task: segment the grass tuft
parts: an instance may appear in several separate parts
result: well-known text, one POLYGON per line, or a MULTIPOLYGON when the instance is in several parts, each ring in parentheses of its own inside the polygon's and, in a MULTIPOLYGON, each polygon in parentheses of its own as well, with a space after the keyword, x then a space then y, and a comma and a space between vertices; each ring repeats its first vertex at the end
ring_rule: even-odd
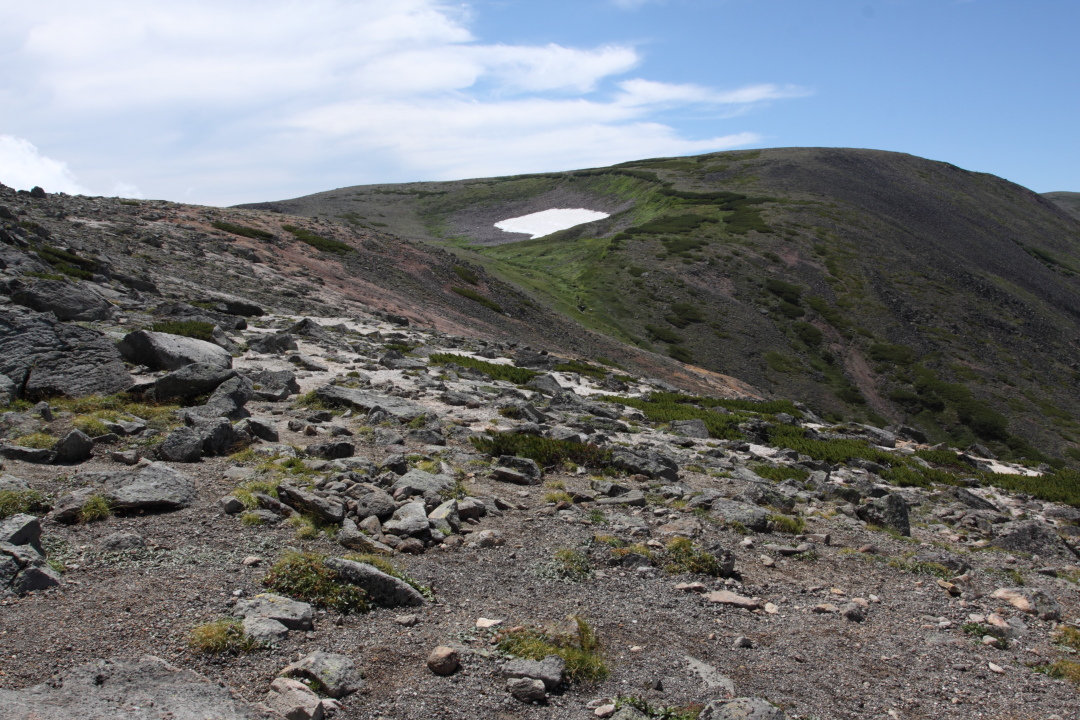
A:
POLYGON ((160 321, 152 324, 150 328, 152 332, 164 333, 197 339, 205 341, 209 341, 212 337, 214 325, 210 323, 199 321, 160 321))
POLYGON ((530 435, 507 433, 499 433, 488 437, 473 437, 469 439, 477 449, 494 457, 508 455, 533 459, 542 467, 556 467, 567 461, 584 466, 599 467, 604 465, 610 458, 611 453, 591 444, 545 438, 530 435))
POLYGON ((695 548, 693 542, 686 538, 674 538, 668 542, 665 548, 666 562, 663 569, 670 574, 679 574, 688 573, 709 575, 715 577, 721 574, 720 565, 715 556, 710 553, 695 548))
POLYGON ((206 654, 217 655, 227 654, 234 655, 245 654, 258 649, 262 646, 256 639, 245 633, 241 621, 233 619, 222 619, 193 628, 189 636, 188 647, 195 652, 206 654))
POLYGON ((476 358, 448 353, 436 353, 429 356, 429 363, 436 365, 457 365, 461 367, 477 370, 489 376, 494 380, 500 380, 519 384, 523 384, 541 374, 529 369, 486 362, 476 358))
POLYGON ((549 634, 537 629, 528 628, 509 632, 502 636, 498 644, 500 650, 515 656, 535 660, 541 660, 550 655, 560 656, 566 664, 566 675, 570 682, 597 682, 606 678, 609 673, 595 633, 589 624, 581 617, 573 617, 577 632, 561 634, 549 634))
POLYGON ((79 522, 84 524, 104 520, 112 515, 112 511, 109 503, 107 499, 100 495, 90 495, 83 504, 79 512, 79 522))
POLYGON ((326 556, 315 553, 289 552, 273 566, 263 579, 263 585, 272 591, 323 608, 331 609, 346 614, 352 612, 365 612, 369 609, 364 591, 356 586, 339 580, 337 573, 324 564, 326 556))

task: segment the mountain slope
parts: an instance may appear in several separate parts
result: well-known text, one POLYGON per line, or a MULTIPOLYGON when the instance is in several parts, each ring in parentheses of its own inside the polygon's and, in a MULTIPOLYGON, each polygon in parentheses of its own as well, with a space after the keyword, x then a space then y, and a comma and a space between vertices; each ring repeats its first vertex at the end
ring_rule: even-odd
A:
POLYGON ((1074 192, 1051 192, 1047 193, 1043 193, 1043 197, 1047 198, 1078 220, 1080 220, 1080 193, 1074 192))
POLYGON ((1080 332, 1080 223, 1052 202, 1006 180, 911 156, 880 151, 807 148, 712 154, 688 158, 646 160, 603 169, 463 181, 350 187, 293 200, 249 206, 336 220, 446 247, 578 322, 620 340, 808 402, 821 413, 917 424, 940 441, 990 443, 1001 453, 1040 458, 1038 449, 1056 454, 1070 450, 1080 438, 1077 349, 1080 332), (493 229, 495 221, 553 207, 583 207, 610 212, 612 217, 534 240, 493 229))

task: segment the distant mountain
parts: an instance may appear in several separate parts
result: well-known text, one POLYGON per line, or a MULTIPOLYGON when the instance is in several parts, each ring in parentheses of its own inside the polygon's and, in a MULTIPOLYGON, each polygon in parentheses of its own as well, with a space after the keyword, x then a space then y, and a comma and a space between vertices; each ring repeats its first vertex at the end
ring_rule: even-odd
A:
POLYGON ((1080 192, 1049 192, 1042 195, 1050 200, 1077 219, 1080 220, 1080 192))
POLYGON ((881 424, 901 422, 919 426, 934 439, 961 445, 979 440, 1005 455, 1080 454, 1080 222, 1053 201, 998 177, 908 155, 870 150, 802 148, 723 153, 632 162, 608 168, 463 181, 349 187, 296 199, 246 207, 317 217, 443 247, 529 295, 530 300, 622 342, 741 379, 770 393, 804 401, 826 417, 857 417, 881 424), (609 212, 611 217, 533 240, 494 229, 494 222, 540 210, 578 207, 609 212))

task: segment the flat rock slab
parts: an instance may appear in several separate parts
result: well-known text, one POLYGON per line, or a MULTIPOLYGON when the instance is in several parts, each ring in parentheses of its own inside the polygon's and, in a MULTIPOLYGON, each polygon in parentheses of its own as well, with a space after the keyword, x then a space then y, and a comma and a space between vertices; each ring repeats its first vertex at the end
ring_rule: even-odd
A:
POLYGON ((311 630, 314 612, 311 604, 296 601, 286 597, 269 593, 264 593, 255 596, 251 599, 238 601, 234 609, 236 614, 246 619, 254 617, 265 618, 277 621, 289 629, 296 630, 311 630))
POLYGON ((328 385, 317 389, 316 394, 318 398, 329 404, 350 407, 370 413, 375 408, 381 409, 391 416, 400 421, 408 422, 429 412, 428 408, 424 406, 406 399, 364 391, 328 385))
POLYGON ((417 606, 425 605, 426 601, 421 593, 404 581, 386 574, 369 564, 330 557, 325 562, 326 566, 336 572, 341 579, 363 589, 373 603, 384 607, 417 606))
POLYGON ((550 655, 540 661, 524 659, 518 659, 510 661, 503 667, 502 674, 504 678, 529 678, 541 680, 548 691, 556 688, 562 683, 565 670, 565 661, 558 656, 550 655))
POLYGON ((751 610, 755 610, 762 607, 760 600, 739 595, 733 592, 725 590, 710 592, 705 596, 706 600, 711 603, 727 605, 751 610))
POLYGON ((59 395, 80 397, 97 394, 110 395, 128 389, 134 384, 115 345, 100 333, 75 325, 58 322, 52 314, 42 314, 17 306, 0 308, 0 372, 21 386, 26 397, 59 395))
POLYGON ((189 506, 196 500, 197 496, 194 482, 191 478, 163 463, 155 462, 136 472, 108 473, 104 495, 114 510, 124 511, 143 510, 175 510, 189 506))
POLYGON ((65 673, 56 687, 44 684, 21 690, 0 690, 0 704, 5 720, 71 720, 75 718, 129 718, 133 720, 149 720, 167 717, 171 720, 280 720, 278 716, 235 698, 228 689, 192 671, 177 668, 156 657, 145 656, 137 660, 102 660, 77 667, 65 673))

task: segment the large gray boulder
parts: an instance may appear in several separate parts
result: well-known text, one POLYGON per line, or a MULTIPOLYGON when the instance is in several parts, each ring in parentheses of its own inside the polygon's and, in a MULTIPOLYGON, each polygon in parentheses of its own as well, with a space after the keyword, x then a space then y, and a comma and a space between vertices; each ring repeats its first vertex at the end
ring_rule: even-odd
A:
POLYGON ((1008 525, 1000 529, 998 534, 991 542, 992 546, 1012 551, 1038 555, 1047 560, 1052 558, 1074 562, 1077 556, 1049 524, 1038 520, 1030 520, 1008 525))
POLYGON ((53 449, 56 454, 56 463, 71 464, 83 462, 91 457, 94 443, 90 437, 78 429, 73 429, 57 442, 53 449))
POLYGON ((198 339, 164 333, 140 330, 128 334, 116 345, 124 358, 134 363, 148 366, 154 369, 177 370, 187 365, 194 363, 221 368, 232 368, 232 357, 227 351, 215 344, 198 339))
POLYGON ((19 513, 11 516, 0 521, 0 542, 12 545, 28 545, 32 547, 40 554, 45 555, 40 540, 42 531, 39 519, 33 515, 19 513))
POLYGON ((100 660, 68 670, 59 680, 20 690, 0 689, 0 703, 5 720, 71 720, 75 718, 129 718, 136 720, 167 717, 171 720, 273 720, 281 717, 234 697, 228 688, 191 671, 175 667, 156 657, 145 656, 136 660, 100 660))
POLYGON ((145 390, 151 390, 156 399, 161 400, 177 398, 188 400, 212 393, 221 385, 237 375, 236 371, 228 368, 200 363, 193 363, 183 367, 160 378, 145 390))
POLYGON ((57 321, 53 315, 39 313, 17 306, 0 307, 0 373, 7 376, 23 394, 29 397, 59 395, 78 397, 96 394, 109 395, 128 389, 133 382, 115 345, 98 332, 57 321))
POLYGON ((57 500, 51 517, 58 522, 71 522, 78 519, 79 510, 87 498, 95 494, 103 497, 115 512, 148 511, 170 511, 190 506, 197 498, 194 480, 164 463, 154 462, 140 469, 109 472, 88 472, 80 474, 80 479, 86 482, 86 486, 78 489, 57 500))
POLYGON ((378 408, 399 421, 408 422, 429 412, 428 408, 412 401, 396 397, 331 385, 327 385, 316 389, 316 396, 328 404, 349 407, 365 412, 369 412, 378 408))
POLYGON ((281 401, 286 399, 290 396, 300 392, 300 387, 293 372, 288 370, 273 371, 269 370, 264 370, 248 375, 253 383, 255 394, 262 399, 273 401, 281 401))
POLYGON ((870 501, 866 504, 858 507, 856 513, 859 518, 870 524, 891 529, 905 536, 911 536, 908 507, 907 502, 897 493, 890 494, 870 501))
POLYGON ((342 501, 324 497, 289 483, 282 483, 278 488, 279 500, 302 513, 311 514, 330 524, 340 524, 344 518, 346 507, 342 501))
POLYGON ((29 283, 20 283, 21 287, 12 291, 11 298, 13 302, 39 312, 52 312, 60 321, 87 321, 106 320, 113 316, 115 308, 89 284, 55 280, 40 279, 29 283))
POLYGON ((369 564, 331 557, 325 561, 326 566, 337 573, 340 579, 362 588, 372 602, 383 607, 416 606, 424 605, 426 601, 421 593, 404 581, 386 574, 369 564))
POLYGON ((211 395, 203 406, 199 406, 185 410, 184 414, 189 417, 202 418, 211 418, 226 417, 232 419, 240 419, 248 415, 244 407, 255 395, 254 387, 251 380, 245 376, 237 375, 218 386, 211 395))
POLYGON ((631 473, 641 474, 653 479, 662 479, 674 482, 679 481, 678 470, 678 465, 671 457, 652 451, 643 450, 635 451, 624 449, 617 449, 612 454, 611 465, 631 473))
POLYGON ((433 474, 417 469, 412 469, 399 478, 390 488, 390 493, 397 499, 408 498, 416 496, 421 496, 428 500, 442 502, 441 494, 451 489, 455 485, 452 477, 442 474, 433 474))
POLYGON ((769 516, 765 510, 757 506, 733 500, 719 498, 713 500, 711 504, 711 514, 729 524, 738 523, 747 529, 757 532, 766 532, 769 528, 769 516))

